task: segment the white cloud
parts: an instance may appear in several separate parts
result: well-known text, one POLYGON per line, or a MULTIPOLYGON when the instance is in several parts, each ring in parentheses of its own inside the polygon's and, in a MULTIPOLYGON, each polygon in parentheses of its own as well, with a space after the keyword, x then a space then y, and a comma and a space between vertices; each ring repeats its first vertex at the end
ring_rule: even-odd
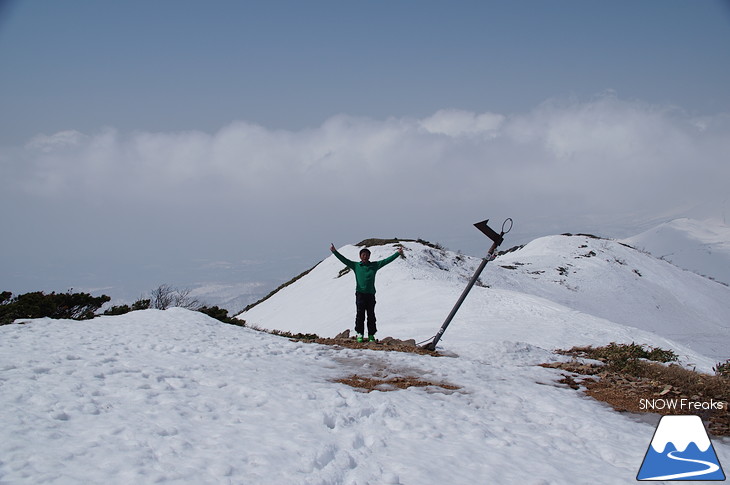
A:
POLYGON ((41 134, 34 137, 27 143, 26 148, 33 150, 37 150, 41 152, 46 153, 65 148, 77 146, 87 138, 86 135, 74 130, 65 130, 49 136, 41 134))
POLYGON ((450 110, 440 110, 433 115, 421 121, 421 125, 430 133, 442 134, 453 137, 464 136, 483 136, 492 137, 496 136, 498 130, 505 121, 505 116, 500 114, 488 113, 478 114, 466 111, 449 109, 450 110))
POLYGON ((373 120, 340 115, 331 118, 317 128, 298 132, 271 130, 246 122, 235 122, 213 134, 198 132, 164 133, 134 133, 124 136, 110 129, 91 136, 69 131, 48 136, 38 135, 26 146, 17 182, 26 188, 59 197, 78 192, 113 194, 119 198, 197 197, 204 206, 206 190, 236 200, 255 198, 264 207, 283 200, 305 197, 338 203, 357 192, 378 194, 383 205, 409 198, 426 200, 435 196, 442 204, 451 199, 475 203, 487 197, 479 188, 481 181, 489 180, 491 185, 508 186, 515 202, 558 192, 573 204, 611 207, 614 203, 601 198, 620 192, 628 202, 642 190, 658 197, 657 203, 665 207, 673 202, 671 191, 686 183, 698 190, 717 189, 717 173, 703 171, 703 166, 723 171, 723 152, 728 146, 726 130, 708 130, 712 120, 697 121, 677 111, 606 97, 589 102, 548 102, 529 113, 511 116, 489 113, 480 114, 446 109, 422 120, 406 119, 373 120))
MULTIPOLYGON (((550 100, 529 113, 514 115, 443 110, 424 119, 398 118, 375 120, 338 114, 318 127, 299 131, 273 130, 247 122, 235 122, 214 133, 195 132, 122 134, 109 128, 93 135, 70 131, 40 136, 0 157, 0 185, 4 207, 16 207, 8 228, 33 232, 25 220, 31 216, 40 228, 63 207, 116 232, 104 241, 118 251, 139 251, 140 246, 170 257, 203 250, 206 259, 260 258, 265 251, 316 251, 317 244, 346 243, 373 236, 427 237, 467 251, 474 236, 471 223, 486 217, 514 217, 516 230, 525 238, 556 231, 600 231, 607 224, 629 230, 638 221, 675 213, 713 198, 727 198, 726 180, 730 180, 730 124, 725 114, 695 119, 680 110, 621 100, 608 96, 586 102, 550 100), (123 229, 113 229, 116 220, 123 229)), ((101 237, 91 230, 75 236, 70 227, 64 237, 72 249, 76 238, 101 237)), ((8 250, 24 254, 22 242, 8 250)))

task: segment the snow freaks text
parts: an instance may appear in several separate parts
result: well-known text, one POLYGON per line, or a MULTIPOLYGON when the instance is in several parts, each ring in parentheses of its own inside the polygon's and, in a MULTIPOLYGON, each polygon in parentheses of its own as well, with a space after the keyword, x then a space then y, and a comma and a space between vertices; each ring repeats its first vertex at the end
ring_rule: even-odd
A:
POLYGON ((728 408, 728 403, 723 401, 716 401, 711 399, 709 402, 705 401, 693 401, 686 398, 676 399, 659 398, 651 399, 642 398, 639 403, 639 407, 641 411, 654 410, 662 411, 664 410, 693 412, 702 411, 723 410, 728 408))

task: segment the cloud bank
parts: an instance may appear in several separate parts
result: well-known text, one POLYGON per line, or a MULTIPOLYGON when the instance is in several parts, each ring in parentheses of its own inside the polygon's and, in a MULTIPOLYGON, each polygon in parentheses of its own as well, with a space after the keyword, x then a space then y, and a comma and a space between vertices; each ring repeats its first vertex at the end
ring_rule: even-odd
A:
POLYGON ((0 154, 0 188, 9 238, 3 238, 3 264, 18 276, 22 264, 40 264, 38 271, 62 271, 53 261, 65 256, 76 265, 93 265, 93 271, 114 272, 120 267, 181 265, 180 261, 311 258, 325 257, 329 241, 339 245, 370 237, 424 237, 467 252, 478 252, 483 242, 470 224, 484 218, 514 217, 516 240, 562 231, 592 231, 614 236, 628 236, 644 222, 683 213, 707 202, 720 213, 727 198, 730 175, 730 115, 720 114, 699 118, 672 107, 649 105, 606 95, 589 101, 551 100, 524 114, 477 113, 443 109, 426 118, 393 118, 377 120, 344 115, 332 116, 320 126, 298 131, 275 130, 245 121, 234 122, 216 132, 122 133, 108 127, 90 135, 72 130, 34 137, 23 146, 4 148, 0 154))

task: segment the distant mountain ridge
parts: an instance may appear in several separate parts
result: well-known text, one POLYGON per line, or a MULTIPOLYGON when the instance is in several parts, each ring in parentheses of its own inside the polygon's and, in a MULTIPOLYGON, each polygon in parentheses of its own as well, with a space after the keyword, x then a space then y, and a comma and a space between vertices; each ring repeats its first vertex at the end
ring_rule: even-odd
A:
POLYGON ((701 221, 696 219, 682 218, 666 222, 634 236, 622 240, 622 242, 646 251, 659 258, 667 260, 680 267, 726 284, 730 284, 730 227, 723 222, 710 219, 701 221))
MULTIPOLYGON (((465 343, 484 339, 485 332, 492 341, 524 342, 546 348, 638 341, 658 346, 675 346, 679 353, 697 352, 714 364, 729 357, 727 350, 730 346, 730 288, 694 274, 617 241, 582 235, 542 237, 502 255, 490 262, 444 336, 445 346, 452 339, 460 339, 465 343)), ((376 279, 380 337, 427 339, 436 332, 481 261, 477 258, 412 241, 372 246, 372 261, 391 255, 399 244, 405 248, 405 257, 383 268, 376 279)), ((352 274, 342 274, 343 265, 331 255, 299 279, 237 317, 264 328, 332 336, 354 325, 354 280, 352 274)), ((357 260, 358 246, 349 245, 339 249, 348 258, 357 260)))
POLYGON ((730 288, 628 246, 623 242, 583 235, 579 236, 550 236, 534 240, 521 249, 498 258, 494 286, 535 295, 577 310, 621 324, 653 332, 720 358, 727 354, 726 342, 730 342, 730 288))

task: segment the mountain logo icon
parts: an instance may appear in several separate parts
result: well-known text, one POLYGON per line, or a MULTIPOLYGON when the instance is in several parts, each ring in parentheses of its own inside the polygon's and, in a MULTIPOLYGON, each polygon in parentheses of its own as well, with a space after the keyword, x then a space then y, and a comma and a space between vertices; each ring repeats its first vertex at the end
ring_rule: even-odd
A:
POLYGON ((713 481, 722 481, 726 478, 711 442, 700 417, 695 415, 666 415, 661 418, 644 458, 636 478, 640 481, 659 481, 682 480, 713 481))

